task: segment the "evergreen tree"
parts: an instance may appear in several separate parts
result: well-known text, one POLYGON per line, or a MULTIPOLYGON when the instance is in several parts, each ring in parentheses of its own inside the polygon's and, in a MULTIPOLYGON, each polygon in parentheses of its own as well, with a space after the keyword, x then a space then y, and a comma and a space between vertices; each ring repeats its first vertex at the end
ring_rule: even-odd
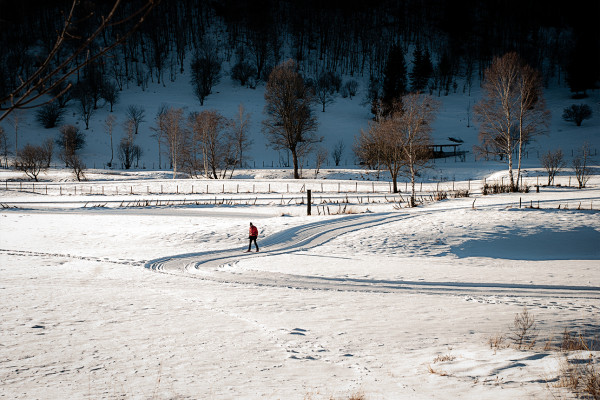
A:
POLYGON ((452 65, 449 54, 446 52, 444 52, 437 66, 438 84, 438 96, 440 96, 443 89, 444 91, 444 95, 448 96, 450 89, 450 85, 453 79, 452 65))
POLYGON ((433 68, 428 50, 426 50, 424 54, 421 47, 417 46, 413 54, 413 69, 409 76, 411 84, 411 90, 414 92, 422 91, 427 88, 429 80, 433 72, 433 68))
POLYGON ((600 78, 600 57, 598 51, 599 45, 598 40, 592 37, 584 37, 580 36, 575 43, 572 50, 566 68, 567 76, 566 80, 572 93, 579 93, 583 92, 583 97, 586 97, 586 90, 596 88, 596 83, 600 78))
POLYGON ((384 78, 382 90, 383 94, 382 93, 383 112, 387 115, 391 110, 393 102, 403 96, 407 91, 407 72, 402 49, 398 45, 394 45, 390 50, 384 72, 384 78))

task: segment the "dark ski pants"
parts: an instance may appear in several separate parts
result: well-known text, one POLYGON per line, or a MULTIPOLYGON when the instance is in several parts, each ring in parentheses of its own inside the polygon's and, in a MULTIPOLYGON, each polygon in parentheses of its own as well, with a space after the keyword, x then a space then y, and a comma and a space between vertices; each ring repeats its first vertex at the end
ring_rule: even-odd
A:
POLYGON ((249 236, 249 244, 248 251, 250 251, 251 250, 252 242, 254 242, 257 252, 259 249, 259 248, 256 241, 257 237, 258 236, 249 236))

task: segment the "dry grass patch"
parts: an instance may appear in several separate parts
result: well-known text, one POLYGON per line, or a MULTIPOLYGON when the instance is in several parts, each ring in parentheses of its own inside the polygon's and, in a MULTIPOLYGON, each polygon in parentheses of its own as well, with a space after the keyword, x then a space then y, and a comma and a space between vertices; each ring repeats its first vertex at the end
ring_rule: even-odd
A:
POLYGON ((456 359, 456 357, 455 356, 450 354, 445 354, 447 355, 439 355, 434 359, 433 363, 452 361, 456 359))

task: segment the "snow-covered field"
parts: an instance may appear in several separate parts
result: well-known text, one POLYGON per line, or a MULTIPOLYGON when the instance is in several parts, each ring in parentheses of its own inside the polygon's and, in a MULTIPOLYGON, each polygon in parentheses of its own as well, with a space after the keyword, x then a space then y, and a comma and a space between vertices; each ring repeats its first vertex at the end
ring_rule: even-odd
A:
MULTIPOLYGON (((362 394, 367 399, 532 399, 571 396, 568 390, 556 387, 564 354, 544 347, 549 338, 557 345, 564 328, 598 338, 600 322, 600 176, 593 177, 588 188, 542 187, 539 193, 468 197, 427 203, 413 210, 383 200, 366 202, 371 184, 348 196, 347 208, 356 214, 324 215, 313 206, 313 216, 306 216, 306 205, 272 200, 282 196, 293 181, 279 179, 257 180, 255 185, 268 183, 275 194, 256 189, 251 197, 265 200, 263 205, 236 204, 124 207, 142 199, 191 197, 191 194, 160 194, 160 186, 169 183, 151 175, 138 183, 146 194, 109 193, 110 177, 82 185, 78 194, 9 189, 0 190, 0 203, 9 206, 0 212, 1 329, 0 334, 0 399, 108 398, 327 399, 362 394), (531 350, 491 348, 488 339, 509 334, 514 317, 525 308, 535 316, 539 343, 531 350), (249 221, 260 227, 260 253, 245 253, 249 221), (99 186, 107 185, 105 195, 96 194, 99 186)), ((336 197, 338 185, 354 191, 356 183, 350 180, 326 181, 331 186, 318 196, 336 197)), ((252 182, 250 172, 239 184, 247 198, 252 182)), ((62 182, 60 172, 54 171, 50 185, 62 182)), ((320 191, 319 181, 302 182, 320 191)), ((4 171, 0 178, 9 179, 14 172, 4 171)), ((292 187, 290 197, 304 195, 292 187)), ((600 352, 594 351, 593 362, 599 363, 600 352)), ((199 188, 211 182, 193 181, 199 188)), ((332 214, 341 206, 329 204, 332 214)))
MULTIPOLYGON (((471 148, 477 144, 477 127, 473 125, 472 106, 480 97, 476 84, 471 97, 460 91, 444 98, 433 130, 434 143, 443 144, 451 137, 464 139, 465 162, 451 158, 439 160, 419 180, 419 196, 425 203, 414 209, 405 208, 406 183, 400 183, 401 196, 391 195, 388 177, 355 169, 352 141, 371 116, 361 94, 352 100, 339 98, 317 117, 325 148, 344 140, 343 166, 333 169, 331 161, 315 179, 313 159, 303 160, 303 179, 295 182, 279 163, 287 155, 268 148, 261 130, 263 91, 240 88, 224 78, 204 105, 232 118, 239 103, 252 113, 247 165, 258 169, 238 170, 231 180, 172 179, 170 171, 158 168, 158 145, 151 135, 155 112, 161 103, 191 111, 200 109, 185 75, 165 86, 153 84, 144 92, 134 86, 123 92, 116 108, 115 147, 123 135, 124 112, 131 103, 145 107, 146 119, 136 140, 144 152, 139 170, 101 170, 110 157, 110 141, 102 124, 109 112, 105 106, 93 116, 81 156, 89 168, 84 182, 76 182, 67 170, 53 168, 34 184, 18 172, 0 169, 0 399, 167 399, 343 399, 362 394, 365 399, 519 399, 570 398, 572 393, 557 383, 566 355, 555 349, 564 330, 600 338, 600 174, 598 170, 600 92, 594 90, 587 99, 574 101, 565 88, 552 88, 544 93, 552 115, 549 133, 527 146, 524 177, 533 190, 525 194, 481 196, 481 181, 506 182, 506 164, 475 159, 471 148), (568 164, 585 140, 590 143, 596 171, 585 190, 578 190, 570 167, 556 177, 561 186, 532 188, 548 179, 540 169, 539 154, 562 147, 568 164), (516 350, 508 337, 515 315, 525 308, 536 318, 537 343, 532 350, 516 350), (562 109, 576 102, 591 105, 595 116, 578 127, 561 119, 562 109), (261 253, 245 253, 249 221, 259 226, 261 253), (431 202, 432 192, 470 189, 471 197, 431 202), (306 192, 309 188, 313 195, 312 216, 306 216, 306 192), (504 337, 504 346, 491 348, 489 340, 504 337)), ((31 112, 20 115, 19 146, 56 137, 57 131, 41 129, 31 112)), ((83 127, 72 104, 64 122, 83 127)), ((13 125, 1 122, 14 146, 13 125)), ((567 354, 571 358, 586 359, 591 352, 567 354)), ((594 350, 591 361, 599 368, 600 353, 594 350)))

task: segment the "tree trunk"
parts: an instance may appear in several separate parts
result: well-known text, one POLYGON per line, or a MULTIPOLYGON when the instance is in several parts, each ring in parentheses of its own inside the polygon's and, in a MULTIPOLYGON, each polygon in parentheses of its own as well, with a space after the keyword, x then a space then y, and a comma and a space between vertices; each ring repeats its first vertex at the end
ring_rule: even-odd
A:
POLYGON ((411 179, 411 194, 410 205, 411 207, 415 207, 416 206, 415 197, 415 171, 413 166, 412 163, 410 167, 411 179))
POLYGON ((522 143, 520 138, 520 140, 518 150, 518 160, 517 177, 516 190, 518 191, 520 187, 521 174, 521 170, 522 150, 522 143))
POLYGON ((300 179, 298 165, 298 161, 297 154, 295 149, 293 149, 292 151, 291 149, 293 161, 294 167, 294 179, 300 179))
POLYGON ((510 185, 511 191, 514 191, 515 186, 514 182, 513 171, 513 155, 512 148, 511 146, 507 154, 508 160, 509 173, 510 185))
POLYGON ((110 137, 111 149, 111 156, 110 165, 112 168, 114 156, 113 144, 112 129, 111 127, 111 129, 110 137))

